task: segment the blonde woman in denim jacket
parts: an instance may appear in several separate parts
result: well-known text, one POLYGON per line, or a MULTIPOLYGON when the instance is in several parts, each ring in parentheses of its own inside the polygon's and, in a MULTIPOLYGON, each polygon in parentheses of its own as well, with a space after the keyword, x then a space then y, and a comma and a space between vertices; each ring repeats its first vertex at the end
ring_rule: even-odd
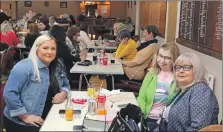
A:
POLYGON ((168 100, 171 99, 172 95, 174 94, 175 82, 173 71, 173 64, 176 59, 180 54, 179 50, 176 44, 174 43, 166 43, 162 45, 161 46, 153 60, 153 64, 151 69, 149 69, 149 71, 145 77, 138 96, 137 101, 141 109, 144 114, 144 118, 147 120, 147 124, 150 131, 152 131, 158 126, 157 121, 159 120, 160 116, 160 115, 163 111, 168 100))
POLYGON ((52 103, 62 103, 66 98, 70 88, 69 82, 66 76, 66 72, 64 71, 64 67, 62 63, 57 59, 56 54, 57 49, 56 45, 55 40, 50 37, 51 36, 43 35, 36 39, 29 54, 29 58, 22 60, 16 64, 12 70, 5 87, 3 95, 5 100, 6 106, 4 110, 4 124, 7 132, 38 132, 40 127, 43 123, 45 117, 49 111, 52 103))

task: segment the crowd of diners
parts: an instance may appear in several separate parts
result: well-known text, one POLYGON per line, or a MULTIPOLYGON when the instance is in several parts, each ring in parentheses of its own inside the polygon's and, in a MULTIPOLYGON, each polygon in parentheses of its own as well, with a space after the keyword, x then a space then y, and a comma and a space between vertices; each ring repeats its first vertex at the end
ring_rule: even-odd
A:
MULTIPOLYGON (((159 121, 162 117, 167 123, 167 131, 197 131, 207 126, 214 124, 218 124, 219 105, 215 95, 208 85, 204 77, 206 71, 199 56, 194 53, 185 53, 181 54, 177 45, 173 42, 169 42, 159 45, 156 37, 159 33, 158 29, 156 25, 149 25, 144 28, 143 39, 143 43, 138 42, 133 35, 134 27, 129 16, 125 21, 117 21, 113 27, 117 49, 114 55, 123 66, 124 71, 124 75, 115 76, 116 83, 120 80, 134 80, 143 82, 141 86, 137 100, 138 104, 142 111, 150 131, 159 131, 159 121)), ((72 77, 69 72, 74 63, 85 60, 87 55, 87 49, 88 45, 93 44, 91 40, 88 36, 87 30, 88 26, 83 24, 85 16, 81 14, 76 21, 70 14, 65 18, 69 20, 70 27, 67 30, 59 24, 62 21, 57 21, 54 16, 50 16, 47 20, 43 15, 37 14, 35 21, 30 23, 28 28, 28 32, 25 36, 24 44, 30 50, 28 58, 19 61, 12 69, 5 86, 3 94, 6 105, 4 111, 4 126, 7 132, 37 132, 44 121, 52 105, 62 103, 69 94, 72 77), (40 31, 47 31, 48 33, 42 32, 40 31)), ((1 22, 1 40, 8 44, 8 46, 15 46, 19 44, 18 38, 7 20, 1 22)), ((111 79, 107 77, 108 89, 111 88, 111 79)), ((102 24, 103 20, 100 16, 96 24, 102 24)))

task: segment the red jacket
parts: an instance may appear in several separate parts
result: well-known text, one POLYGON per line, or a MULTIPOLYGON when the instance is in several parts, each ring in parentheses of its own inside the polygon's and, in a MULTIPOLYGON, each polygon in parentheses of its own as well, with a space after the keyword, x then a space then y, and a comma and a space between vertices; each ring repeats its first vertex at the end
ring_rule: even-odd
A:
POLYGON ((2 42, 6 42, 10 47, 15 46, 17 46, 19 43, 19 41, 15 33, 13 32, 7 32, 6 35, 2 35, 4 34, 0 33, 0 41, 2 42))

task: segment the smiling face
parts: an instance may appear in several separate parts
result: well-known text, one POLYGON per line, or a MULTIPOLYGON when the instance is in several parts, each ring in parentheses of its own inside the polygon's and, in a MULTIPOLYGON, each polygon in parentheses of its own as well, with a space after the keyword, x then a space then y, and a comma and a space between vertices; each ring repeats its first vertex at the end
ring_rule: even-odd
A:
POLYGON ((173 63, 172 56, 170 52, 170 50, 165 50, 162 48, 160 48, 160 49, 157 56, 157 63, 162 71, 172 71, 173 63))
POLYGON ((37 55, 40 60, 47 66, 49 66, 50 63, 55 59, 56 55, 56 44, 54 40, 51 40, 47 41, 40 45, 38 49, 37 50, 37 55))
POLYGON ((143 36, 145 41, 148 41, 153 39, 153 35, 151 31, 149 34, 147 30, 144 30, 143 32, 143 36))

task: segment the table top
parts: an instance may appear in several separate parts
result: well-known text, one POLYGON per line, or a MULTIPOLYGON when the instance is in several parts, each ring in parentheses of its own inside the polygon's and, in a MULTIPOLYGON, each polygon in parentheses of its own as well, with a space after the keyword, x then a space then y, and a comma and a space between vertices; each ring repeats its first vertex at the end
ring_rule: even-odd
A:
POLYGON ((19 31, 21 32, 17 32, 17 34, 27 34, 29 32, 19 31))
MULTIPOLYGON (((104 45, 101 45, 97 46, 91 46, 87 48, 90 48, 103 49, 103 48, 106 49, 116 50, 118 48, 115 46, 110 46, 104 45)), ((114 43, 116 41, 114 40, 107 40, 111 43, 114 43)), ((90 40, 94 43, 97 43, 98 40, 90 40)))
MULTIPOLYGON (((71 68, 70 73, 76 73, 93 74, 110 75, 123 75, 124 73, 122 65, 117 59, 113 59, 115 60, 115 63, 113 64, 110 63, 111 57, 112 59, 112 54, 108 53, 106 53, 108 57, 108 65, 106 66, 98 64, 94 65, 86 66, 81 66, 77 64, 78 62, 74 64, 75 65, 71 68)), ((93 53, 88 53, 87 60, 88 60, 92 61, 93 59, 93 53)))
MULTIPOLYGON (((41 128, 40 131, 73 131, 73 126, 76 125, 82 125, 85 115, 87 112, 87 103, 84 105, 77 104, 73 104, 73 109, 81 109, 81 116, 74 118, 73 121, 66 121, 64 117, 61 117, 61 115, 59 115, 59 110, 64 109, 65 109, 66 99, 63 103, 59 104, 54 104, 51 109, 47 116, 47 117, 44 122, 44 123, 41 128)), ((119 94, 107 96, 106 107, 107 111, 107 115, 106 117, 108 120, 105 121, 107 122, 109 119, 110 118, 108 117, 113 115, 113 118, 110 119, 112 121, 116 114, 120 109, 118 106, 119 105, 131 103, 137 105, 138 105, 135 97, 133 93, 131 92, 122 92, 119 94), (110 107, 113 106, 112 108, 110 107)), ((74 98, 83 98, 81 97, 87 98, 87 92, 85 91, 71 91, 71 97, 74 98)), ((96 120, 101 120, 100 117, 104 118, 104 114, 103 116, 97 116, 99 115, 92 116, 87 114, 86 117, 86 118, 96 120)))

